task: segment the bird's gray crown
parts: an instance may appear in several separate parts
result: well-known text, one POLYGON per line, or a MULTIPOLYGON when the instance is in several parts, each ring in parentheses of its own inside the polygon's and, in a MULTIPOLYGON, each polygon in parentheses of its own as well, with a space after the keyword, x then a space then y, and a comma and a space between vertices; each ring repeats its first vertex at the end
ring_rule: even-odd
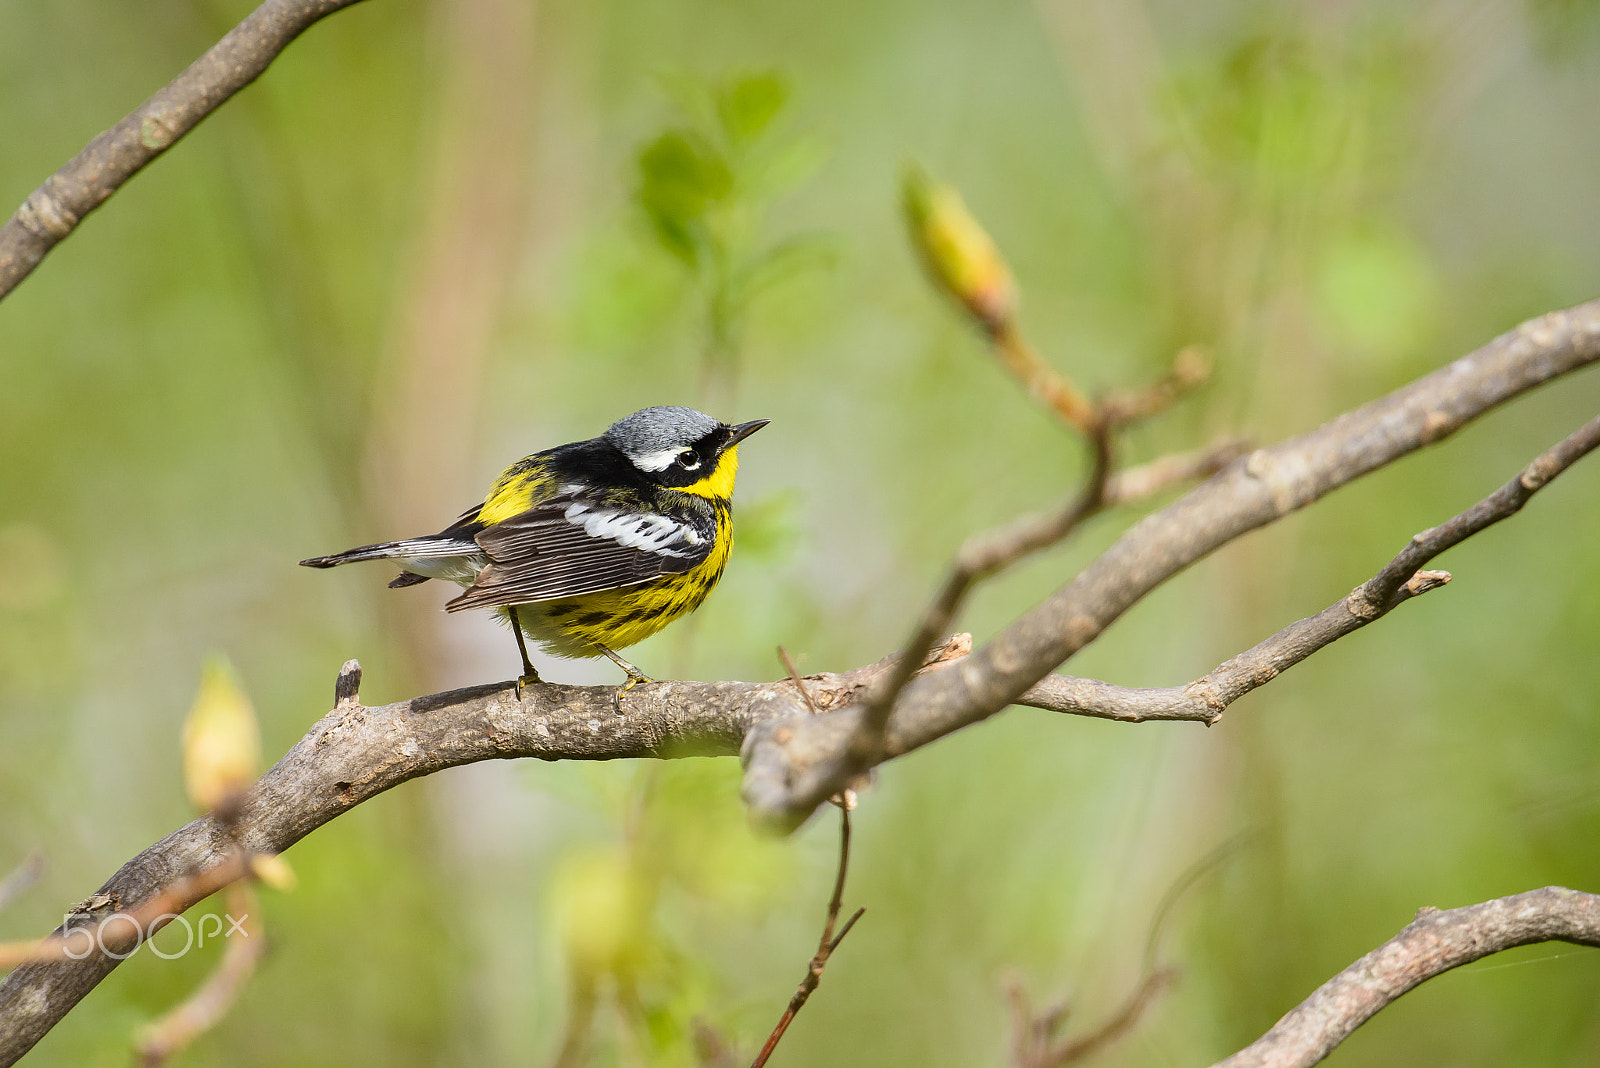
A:
POLYGON ((677 452, 692 445, 722 425, 718 420, 695 409, 678 406, 660 406, 642 409, 616 422, 605 433, 603 437, 637 464, 643 461, 650 465, 646 469, 655 470, 665 466, 677 452))

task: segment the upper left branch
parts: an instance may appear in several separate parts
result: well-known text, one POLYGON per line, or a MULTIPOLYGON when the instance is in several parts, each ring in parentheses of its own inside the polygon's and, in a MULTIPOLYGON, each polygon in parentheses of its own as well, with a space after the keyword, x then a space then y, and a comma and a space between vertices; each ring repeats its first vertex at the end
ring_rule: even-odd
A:
POLYGON ((38 187, 0 229, 0 300, 25 279, 52 248, 74 231, 81 221, 141 169, 177 141, 244 86, 255 80, 294 39, 319 19, 361 0, 267 0, 175 79, 123 119, 90 142, 86 148, 38 187))

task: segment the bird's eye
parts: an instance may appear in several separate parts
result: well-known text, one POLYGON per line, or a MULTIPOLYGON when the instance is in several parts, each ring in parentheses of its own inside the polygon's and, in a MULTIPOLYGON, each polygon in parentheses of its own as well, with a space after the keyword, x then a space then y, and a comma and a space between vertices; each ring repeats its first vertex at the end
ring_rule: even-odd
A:
POLYGON ((679 454, 675 461, 679 467, 685 470, 692 471, 698 469, 701 463, 700 457, 694 450, 690 449, 679 454))

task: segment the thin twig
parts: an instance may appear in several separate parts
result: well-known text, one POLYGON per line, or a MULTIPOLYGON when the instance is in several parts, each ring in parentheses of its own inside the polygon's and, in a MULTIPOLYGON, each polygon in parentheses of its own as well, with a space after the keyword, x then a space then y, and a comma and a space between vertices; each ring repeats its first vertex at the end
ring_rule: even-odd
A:
POLYGON ((1202 480, 1213 475, 1248 452, 1251 447, 1250 439, 1238 436, 1229 436, 1219 440, 1208 448, 1163 456, 1143 464, 1113 473, 1107 479, 1104 504, 1106 508, 1145 499, 1175 484, 1202 480))
POLYGON ((866 702, 859 728, 850 742, 850 756, 863 767, 881 758, 884 732, 896 699, 952 622, 972 586, 1025 557, 1057 543, 1101 509, 1111 461, 1111 451, 1107 427, 1096 425, 1091 436, 1092 467, 1083 489, 1067 507, 1050 514, 1025 517, 1006 526, 971 537, 961 547, 944 582, 899 657, 891 674, 866 702))
POLYGON ((238 920, 240 937, 234 938, 231 929, 219 965, 191 996, 145 1029, 137 1042, 136 1049, 144 1068, 154 1068, 164 1063, 218 1023, 232 1006, 266 952, 267 942, 256 893, 248 883, 238 882, 227 887, 227 912, 238 920))
POLYGON ((1122 1038, 1132 1031, 1146 1011, 1162 993, 1175 983, 1180 973, 1178 969, 1167 967, 1143 974, 1139 982, 1113 1013, 1091 1031, 1055 1046, 1045 1048, 1021 1063, 1023 1068, 1056 1068, 1082 1060, 1122 1038))
POLYGON ((248 870, 248 861, 242 856, 235 854, 205 870, 176 880, 133 909, 108 911, 97 921, 93 919, 100 909, 115 902, 90 899, 80 921, 59 932, 40 939, 0 944, 0 968, 10 968, 20 964, 82 960, 89 956, 105 955, 119 960, 152 936, 177 915, 220 889, 244 877, 248 870))
POLYGON ((736 1052, 717 1028, 704 1018, 696 1016, 691 1022, 693 1046, 697 1060, 702 1068, 736 1068, 736 1052))
POLYGON ((829 958, 864 913, 866 908, 858 908, 834 935, 835 928, 842 905, 842 897, 847 874, 851 831, 849 809, 841 806, 840 857, 832 896, 829 903, 827 917, 816 953, 809 962, 806 974, 759 1054, 752 1063, 751 1068, 763 1068, 791 1023, 818 985, 829 958))
POLYGON ((1105 421, 1114 426, 1123 426, 1155 416, 1168 408, 1177 400, 1207 380, 1211 371, 1211 363, 1201 348, 1192 345, 1180 350, 1167 371, 1161 378, 1139 390, 1111 395, 1101 403, 1100 409, 1105 421))
POLYGON ((180 75, 96 139, 34 191, 0 230, 0 300, 18 285, 55 245, 71 234, 82 220, 133 176, 264 71, 293 40, 318 20, 360 0, 267 0, 180 75))
POLYGON ((788 672, 789 678, 809 711, 813 714, 817 714, 819 710, 812 698, 793 660, 784 646, 780 644, 777 648, 777 654, 781 662, 788 672))
POLYGON ((1260 832, 1255 828, 1247 828, 1219 844, 1182 871, 1168 887, 1157 906, 1142 955, 1142 971, 1147 974, 1158 970, 1162 940, 1168 923, 1177 905, 1191 890, 1249 843, 1260 832))
POLYGON ((1218 1063, 1214 1068, 1308 1068, 1322 1060, 1345 1038, 1384 1007, 1428 979, 1493 953, 1550 940, 1600 948, 1600 896, 1558 887, 1547 887, 1444 912, 1425 906, 1400 933, 1329 980, 1249 1047, 1218 1063))
POLYGON ((1207 875, 1242 846, 1252 832, 1244 832, 1219 845, 1179 874, 1163 895, 1153 915, 1141 963, 1140 979, 1123 1001, 1103 1022, 1082 1035, 1057 1043, 1055 1035, 1067 1017, 1070 1005, 1065 998, 1037 1019, 1031 1014, 1026 990, 1019 981, 1012 984, 1009 991, 1014 1019, 1013 1055, 1017 1068, 1057 1068, 1086 1058, 1128 1034, 1159 995, 1176 983, 1180 973, 1179 968, 1159 965, 1159 948, 1166 925, 1178 901, 1207 875))
POLYGON ((1104 422, 1095 406, 1073 381, 1046 362, 1026 339, 1012 317, 996 323, 985 324, 988 335, 1007 370, 1022 384, 1029 394, 1050 408, 1065 421, 1088 437, 1095 438, 1104 422))
POLYGON ((11 872, 0 883, 0 910, 3 910, 20 897, 38 881, 45 869, 45 860, 42 854, 36 852, 30 854, 11 872))
POLYGON ((1521 473, 1492 494, 1447 521, 1418 534, 1383 569, 1344 598, 1315 615, 1297 621, 1186 686, 1162 688, 1126 688, 1095 680, 1050 674, 1025 692, 1017 703, 1054 711, 1134 722, 1157 720, 1190 720, 1214 724, 1230 704, 1326 646, 1377 619, 1412 598, 1448 583, 1449 572, 1419 570, 1424 564, 1482 530, 1516 514, 1535 493, 1600 444, 1600 417, 1596 417, 1527 465, 1521 473))

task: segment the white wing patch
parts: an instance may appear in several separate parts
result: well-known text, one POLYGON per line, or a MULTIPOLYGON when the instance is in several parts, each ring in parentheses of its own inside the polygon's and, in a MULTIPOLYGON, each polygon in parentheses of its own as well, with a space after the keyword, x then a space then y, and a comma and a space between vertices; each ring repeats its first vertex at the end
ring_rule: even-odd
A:
POLYGON ((583 502, 575 502, 566 509, 564 516, 569 523, 582 527, 589 536, 609 540, 625 547, 661 555, 683 558, 695 555, 694 548, 704 543, 704 537, 691 526, 664 515, 616 511, 603 508, 596 509, 583 502))

